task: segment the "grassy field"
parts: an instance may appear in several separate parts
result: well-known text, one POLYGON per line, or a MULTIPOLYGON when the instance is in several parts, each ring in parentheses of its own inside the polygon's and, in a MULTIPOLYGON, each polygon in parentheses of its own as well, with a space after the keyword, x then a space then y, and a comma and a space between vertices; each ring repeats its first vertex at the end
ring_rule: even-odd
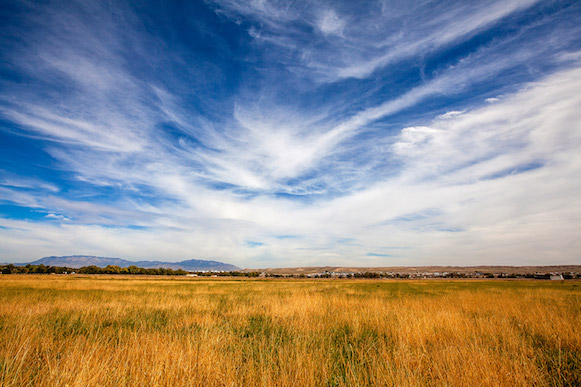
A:
POLYGON ((115 385, 285 386, 430 385, 465 386, 542 386, 581 385, 581 282, 519 281, 390 281, 368 280, 251 280, 119 277, 93 277, 0 275, 0 385, 92 386, 115 385))

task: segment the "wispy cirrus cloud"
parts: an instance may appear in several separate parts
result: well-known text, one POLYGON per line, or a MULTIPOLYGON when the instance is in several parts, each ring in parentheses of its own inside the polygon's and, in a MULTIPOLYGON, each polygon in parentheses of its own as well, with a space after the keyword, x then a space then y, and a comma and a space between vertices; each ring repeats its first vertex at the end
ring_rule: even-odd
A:
POLYGON ((367 2, 362 4, 320 3, 294 5, 272 1, 234 2, 227 0, 212 1, 219 13, 238 21, 248 19, 255 24, 250 28, 251 34, 256 40, 282 47, 285 53, 294 52, 298 61, 292 65, 308 68, 302 74, 316 74, 316 81, 335 81, 347 78, 365 78, 376 70, 393 63, 418 56, 424 56, 456 41, 465 39, 513 14, 523 11, 537 4, 539 0, 529 0, 487 3, 483 2, 426 4, 421 2, 403 4, 399 2, 367 2), (310 28, 320 31, 323 35, 311 41, 310 28), (339 35, 339 40, 332 35, 339 35))
MULTIPOLYGON (((577 218, 572 208, 581 208, 577 194, 581 186, 573 184, 581 166, 576 155, 581 144, 578 89, 580 76, 578 69, 556 74, 503 99, 496 104, 445 117, 437 117, 428 126, 405 128, 393 144, 394 153, 402 159, 404 166, 399 175, 363 191, 329 201, 307 204, 258 197, 244 200, 213 192, 194 196, 200 206, 185 210, 183 206, 158 208, 165 217, 172 219, 172 226, 182 229, 169 240, 207 253, 221 241, 226 244, 216 251, 224 252, 227 246, 243 262, 266 263, 237 247, 239 243, 250 248, 259 246, 268 253, 268 261, 292 251, 298 262, 331 263, 349 263, 345 257, 358 256, 358 262, 372 264, 388 254, 396 262, 402 260, 419 264, 446 258, 447 262, 460 263, 468 255, 494 263, 505 263, 514 255, 534 254, 540 263, 543 259, 554 259, 557 251, 564 261, 574 260, 577 218), (537 168, 489 179, 490 174, 542 159, 543 164, 537 168), (187 239, 190 232, 196 233, 195 242, 207 237, 217 242, 196 248, 187 239), (387 253, 381 247, 395 244, 410 248, 387 253), (216 219, 216 226, 225 232, 217 234, 209 225, 208 218, 216 219), (303 236, 299 238, 273 238, 272 233, 303 236), (348 243, 337 241, 348 235, 352 241, 348 243), (387 221, 406 218, 405 224, 387 221), (207 207, 205 214, 198 207, 207 207), (369 249, 377 255, 367 255, 369 249), (573 254, 567 259, 566 250, 573 254)), ((132 238, 149 238, 152 234, 167 233, 149 217, 143 223, 155 227, 155 231, 103 229, 99 226, 88 226, 84 241, 95 231, 128 246, 132 238)), ((23 229, 50 227, 56 240, 71 229, 4 221, 3 227, 23 229)), ((155 252, 161 255, 161 247, 155 248, 147 244, 155 252)), ((104 249, 103 254, 113 251, 104 249)))
POLYGON ((28 189, 43 190, 51 192, 59 192, 59 187, 54 184, 49 183, 41 180, 32 178, 19 176, 5 171, 0 170, 0 186, 28 189))
POLYGON ((19 79, 1 78, 0 108, 4 134, 27 144, 33 153, 13 157, 0 179, 0 205, 36 210, 41 217, 7 216, 0 220, 2 253, 8 257, 78 253, 144 258, 211 258, 227 260, 240 266, 281 266, 315 264, 371 265, 457 263, 509 263, 517 255, 524 262, 548 262, 557 256, 574 263, 577 254, 579 156, 579 65, 574 32, 580 28, 562 21, 575 5, 550 6, 525 0, 506 3, 365 3, 355 8, 349 3, 286 4, 261 1, 242 3, 220 1, 198 6, 207 19, 195 21, 163 7, 153 16, 122 2, 109 8, 96 3, 75 2, 68 6, 40 5, 22 25, 7 25, 2 45, 15 47, 1 55, 7 69, 19 75, 19 79), (18 166, 34 167, 34 177, 18 166), (32 160, 37 153, 46 156, 42 161, 32 160), (175 22, 161 23, 158 16, 175 22))

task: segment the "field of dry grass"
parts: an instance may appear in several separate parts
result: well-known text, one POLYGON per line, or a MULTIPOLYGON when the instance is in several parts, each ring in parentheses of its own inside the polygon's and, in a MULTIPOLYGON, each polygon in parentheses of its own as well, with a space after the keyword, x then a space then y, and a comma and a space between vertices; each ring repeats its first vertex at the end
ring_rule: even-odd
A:
POLYGON ((359 385, 540 386, 581 385, 581 282, 520 281, 438 281, 185 279, 125 277, 85 277, 0 275, 0 385, 89 386, 147 385, 254 386, 355 386, 359 385))

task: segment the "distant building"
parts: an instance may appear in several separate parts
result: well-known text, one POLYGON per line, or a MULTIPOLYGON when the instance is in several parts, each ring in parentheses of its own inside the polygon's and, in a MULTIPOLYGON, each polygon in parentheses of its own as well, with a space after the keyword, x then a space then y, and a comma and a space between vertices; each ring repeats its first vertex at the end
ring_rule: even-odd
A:
POLYGON ((552 275, 550 276, 550 280, 564 280, 563 275, 559 274, 557 275, 552 275))

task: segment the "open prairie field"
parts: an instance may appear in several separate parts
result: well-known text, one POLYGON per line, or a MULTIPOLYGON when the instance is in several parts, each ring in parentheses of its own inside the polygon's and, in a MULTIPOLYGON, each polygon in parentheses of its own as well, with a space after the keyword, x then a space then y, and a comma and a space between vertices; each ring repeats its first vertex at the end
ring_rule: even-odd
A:
POLYGON ((196 385, 205 386, 332 386, 383 385, 411 386, 436 385, 459 386, 577 386, 581 385, 581 282, 519 281, 483 281, 283 280, 213 279, 0 275, 0 385, 87 386, 158 385, 165 386, 196 385))

